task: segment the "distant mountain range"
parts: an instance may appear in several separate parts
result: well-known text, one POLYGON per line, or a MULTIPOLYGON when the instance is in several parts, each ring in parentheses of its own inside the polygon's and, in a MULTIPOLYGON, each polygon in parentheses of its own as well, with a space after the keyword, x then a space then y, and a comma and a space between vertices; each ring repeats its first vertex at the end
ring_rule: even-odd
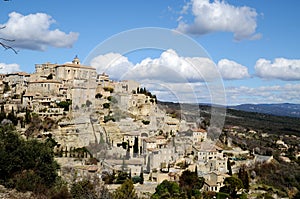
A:
POLYGON ((295 117, 300 118, 300 104, 282 103, 278 104, 244 104, 233 106, 228 106, 229 109, 234 109, 244 111, 261 113, 274 115, 279 116, 284 116, 295 117))

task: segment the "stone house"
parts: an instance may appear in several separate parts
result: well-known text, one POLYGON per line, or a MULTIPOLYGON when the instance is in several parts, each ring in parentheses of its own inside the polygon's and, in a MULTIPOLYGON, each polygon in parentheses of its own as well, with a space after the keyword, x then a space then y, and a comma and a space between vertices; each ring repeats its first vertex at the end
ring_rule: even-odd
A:
POLYGON ((193 132, 192 137, 193 135, 193 144, 197 143, 198 142, 202 142, 206 140, 207 138, 207 131, 203 129, 194 129, 193 132))
POLYGON ((221 187, 225 185, 223 183, 226 177, 231 177, 227 174, 219 174, 215 172, 211 172, 203 176, 205 180, 204 186, 203 186, 202 190, 204 191, 208 191, 219 192, 221 187))

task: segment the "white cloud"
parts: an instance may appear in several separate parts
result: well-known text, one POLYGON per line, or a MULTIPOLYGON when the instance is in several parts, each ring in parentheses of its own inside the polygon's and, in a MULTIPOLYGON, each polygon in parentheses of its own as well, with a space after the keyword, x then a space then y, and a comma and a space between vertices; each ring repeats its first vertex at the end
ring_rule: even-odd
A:
POLYGON ((50 30, 51 24, 55 23, 55 20, 50 16, 44 13, 40 13, 25 15, 25 16, 16 12, 9 13, 9 20, 4 24, 0 24, 0 25, 6 27, 0 31, 0 36, 3 38, 15 40, 14 42, 11 42, 11 46, 17 48, 35 50, 40 50, 44 51, 49 46, 61 48, 70 48, 77 39, 79 34, 74 32, 66 33, 59 30, 60 29, 50 30))
POLYGON ((152 80, 167 82, 177 82, 200 81, 204 81, 206 76, 206 78, 214 76, 211 71, 216 68, 214 64, 211 60, 207 58, 193 57, 194 58, 186 57, 181 57, 173 50, 169 49, 169 50, 162 52, 159 58, 151 59, 153 58, 145 58, 140 62, 134 65, 125 57, 117 53, 109 53, 104 55, 100 55, 92 59, 90 65, 96 68, 98 73, 104 72, 108 74, 115 79, 132 79, 145 82, 145 81, 152 80))
POLYGON ((203 57, 182 57, 177 54, 174 50, 170 49, 161 54, 159 58, 154 59, 150 58, 147 58, 142 61, 134 66, 130 72, 126 77, 129 79, 146 80, 158 80, 166 82, 185 82, 206 81, 210 81, 214 79, 219 77, 219 73, 214 63, 210 59, 203 57))
POLYGON ((170 49, 161 53, 160 57, 156 58, 146 58, 135 65, 128 60, 128 58, 117 53, 109 53, 104 55, 100 55, 94 58, 90 63, 90 65, 96 68, 98 73, 104 72, 110 75, 114 79, 132 79, 142 82, 152 81, 169 82, 207 82, 218 79, 222 80, 222 78, 226 80, 242 79, 250 77, 247 67, 227 59, 223 59, 219 61, 217 67, 213 61, 205 57, 185 57, 179 56, 174 50, 170 49))
POLYGON ((223 78, 224 79, 228 80, 241 79, 250 77, 249 72, 248 74, 248 69, 247 67, 235 62, 235 61, 230 60, 226 59, 223 59, 219 61, 217 65, 220 72, 223 78))
POLYGON ((190 103, 213 103, 227 105, 233 105, 249 103, 259 104, 264 103, 287 103, 285 102, 294 103, 300 103, 300 84, 295 84, 275 85, 255 87, 245 86, 241 86, 225 87, 225 91, 220 89, 218 91, 209 89, 209 87, 204 83, 175 83, 157 84, 150 82, 144 86, 148 89, 153 93, 157 95, 158 99, 164 101, 175 101, 190 103), (216 95, 217 92, 220 92, 220 95, 216 95), (223 99, 226 97, 226 100, 223 99))
POLYGON ((122 56, 121 54, 115 53, 109 53, 104 55, 100 55, 91 60, 91 66, 95 67, 98 73, 102 73, 105 72, 105 73, 110 75, 111 78, 115 80, 120 80, 132 67, 133 69, 133 64, 129 61, 127 57, 122 56))
POLYGON ((20 71, 20 67, 19 65, 14 63, 15 64, 10 64, 0 63, 0 73, 3 74, 11 73, 20 71))
POLYGON ((235 104, 252 103, 256 104, 263 103, 283 103, 287 102, 294 103, 300 103, 300 94, 299 92, 300 88, 300 84, 286 84, 284 85, 279 85, 263 86, 255 88, 250 87, 246 86, 232 87, 227 87, 225 91, 226 91, 227 100, 228 104, 235 105, 235 104))
POLYGON ((276 58, 273 62, 269 60, 260 58, 256 63, 255 67, 256 75, 262 78, 267 79, 278 79, 287 81, 300 80, 300 60, 294 59, 276 58))
MULTIPOLYGON (((213 32, 233 32, 235 40, 250 39, 258 39, 262 36, 259 34, 255 34, 257 23, 256 21, 257 13, 254 9, 246 6, 240 7, 236 7, 227 3, 224 1, 216 0, 210 3, 210 0, 192 0, 192 14, 194 17, 193 23, 188 23, 181 20, 178 25, 177 30, 181 32, 198 35, 201 35, 213 32)), ((188 4, 183 7, 183 11, 186 12, 188 4)))
POLYGON ((181 9, 180 14, 187 14, 189 9, 190 9, 190 8, 192 4, 191 2, 187 2, 182 8, 182 11, 181 9))

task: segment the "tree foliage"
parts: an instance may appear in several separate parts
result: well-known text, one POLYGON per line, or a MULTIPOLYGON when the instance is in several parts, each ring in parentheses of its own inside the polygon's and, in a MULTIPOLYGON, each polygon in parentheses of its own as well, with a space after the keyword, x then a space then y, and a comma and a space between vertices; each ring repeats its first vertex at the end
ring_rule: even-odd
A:
POLYGON ((64 111, 69 111, 69 108, 72 103, 72 101, 62 101, 58 103, 57 102, 57 106, 61 108, 64 108, 64 111))
POLYGON ((4 126, 0 126, 0 183, 8 187, 16 188, 20 191, 31 191, 38 192, 51 187, 55 182, 58 176, 57 174, 57 170, 59 167, 54 158, 53 148, 49 144, 38 141, 34 139, 25 141, 16 133, 11 125, 4 126))
POLYGON ((227 193, 231 196, 231 197, 236 198, 237 191, 243 188, 243 184, 241 180, 239 178, 233 177, 227 177, 226 179, 225 177, 224 184, 226 186, 221 187, 220 192, 227 193))
POLYGON ((181 191, 179 186, 176 182, 172 182, 167 180, 165 180, 157 186, 155 190, 156 190, 154 194, 151 197, 151 199, 168 199, 185 198, 183 193, 181 191))
POLYGON ((196 197, 200 197, 200 189, 203 187, 204 183, 204 178, 198 176, 196 172, 192 172, 189 170, 185 170, 180 177, 179 182, 181 190, 186 193, 186 194, 189 199, 193 197, 192 196, 196 197))
POLYGON ((245 168, 245 166, 242 166, 239 170, 238 174, 238 178, 242 181, 244 189, 249 190, 249 177, 248 173, 245 168))
POLYGON ((138 137, 135 137, 134 141, 133 150, 134 156, 138 155, 139 151, 138 137))
POLYGON ((70 191, 73 199, 85 199, 83 198, 95 199, 97 198, 95 190, 93 184, 88 180, 84 179, 84 180, 77 182, 73 183, 70 191))
POLYGON ((127 179, 120 187, 116 189, 116 190, 113 194, 113 198, 116 199, 138 199, 137 195, 134 188, 133 182, 129 179, 127 179))

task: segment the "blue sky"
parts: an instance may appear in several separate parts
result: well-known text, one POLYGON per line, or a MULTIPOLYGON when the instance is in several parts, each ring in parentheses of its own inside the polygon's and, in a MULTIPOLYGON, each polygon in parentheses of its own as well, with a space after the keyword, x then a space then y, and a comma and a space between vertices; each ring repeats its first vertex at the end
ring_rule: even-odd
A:
MULTIPOLYGON (((41 1, 27 0, 13 0, 9 1, 0 1, 0 24, 7 28, 0 30, 0 37, 16 40, 11 43, 18 51, 18 55, 9 50, 3 50, 0 55, 1 74, 18 70, 30 72, 34 72, 34 64, 47 62, 64 63, 72 60, 75 55, 84 60, 97 45, 114 35, 134 28, 157 27, 180 31, 190 37, 202 46, 212 59, 223 78, 227 104, 256 103, 279 103, 283 102, 300 103, 300 59, 299 55, 300 31, 299 11, 300 1, 296 0, 279 0, 270 2, 265 0, 229 0, 225 1, 189 0, 117 1, 77 1, 45 0, 41 1)), ((187 66, 184 62, 189 59, 173 49, 163 51, 145 50, 120 56, 116 51, 94 60, 93 64, 100 73, 106 60, 119 58, 118 62, 111 65, 110 75, 117 77, 121 71, 133 67, 139 69, 139 76, 147 78, 146 74, 142 74, 142 68, 152 67, 154 76, 159 69, 152 66, 163 63, 175 69, 175 71, 181 71, 187 66)), ((205 84, 199 79, 192 82, 191 86, 195 92, 202 91, 197 97, 200 102, 211 102, 209 92, 205 92, 205 84)), ((169 94, 178 92, 171 89, 167 91, 146 83, 142 82, 163 100, 177 100, 169 94)), ((174 82, 168 82, 168 88, 179 88, 174 82)), ((190 78, 189 70, 184 70, 183 77, 190 78)), ((162 76, 158 76, 162 79, 169 79, 162 76)))

